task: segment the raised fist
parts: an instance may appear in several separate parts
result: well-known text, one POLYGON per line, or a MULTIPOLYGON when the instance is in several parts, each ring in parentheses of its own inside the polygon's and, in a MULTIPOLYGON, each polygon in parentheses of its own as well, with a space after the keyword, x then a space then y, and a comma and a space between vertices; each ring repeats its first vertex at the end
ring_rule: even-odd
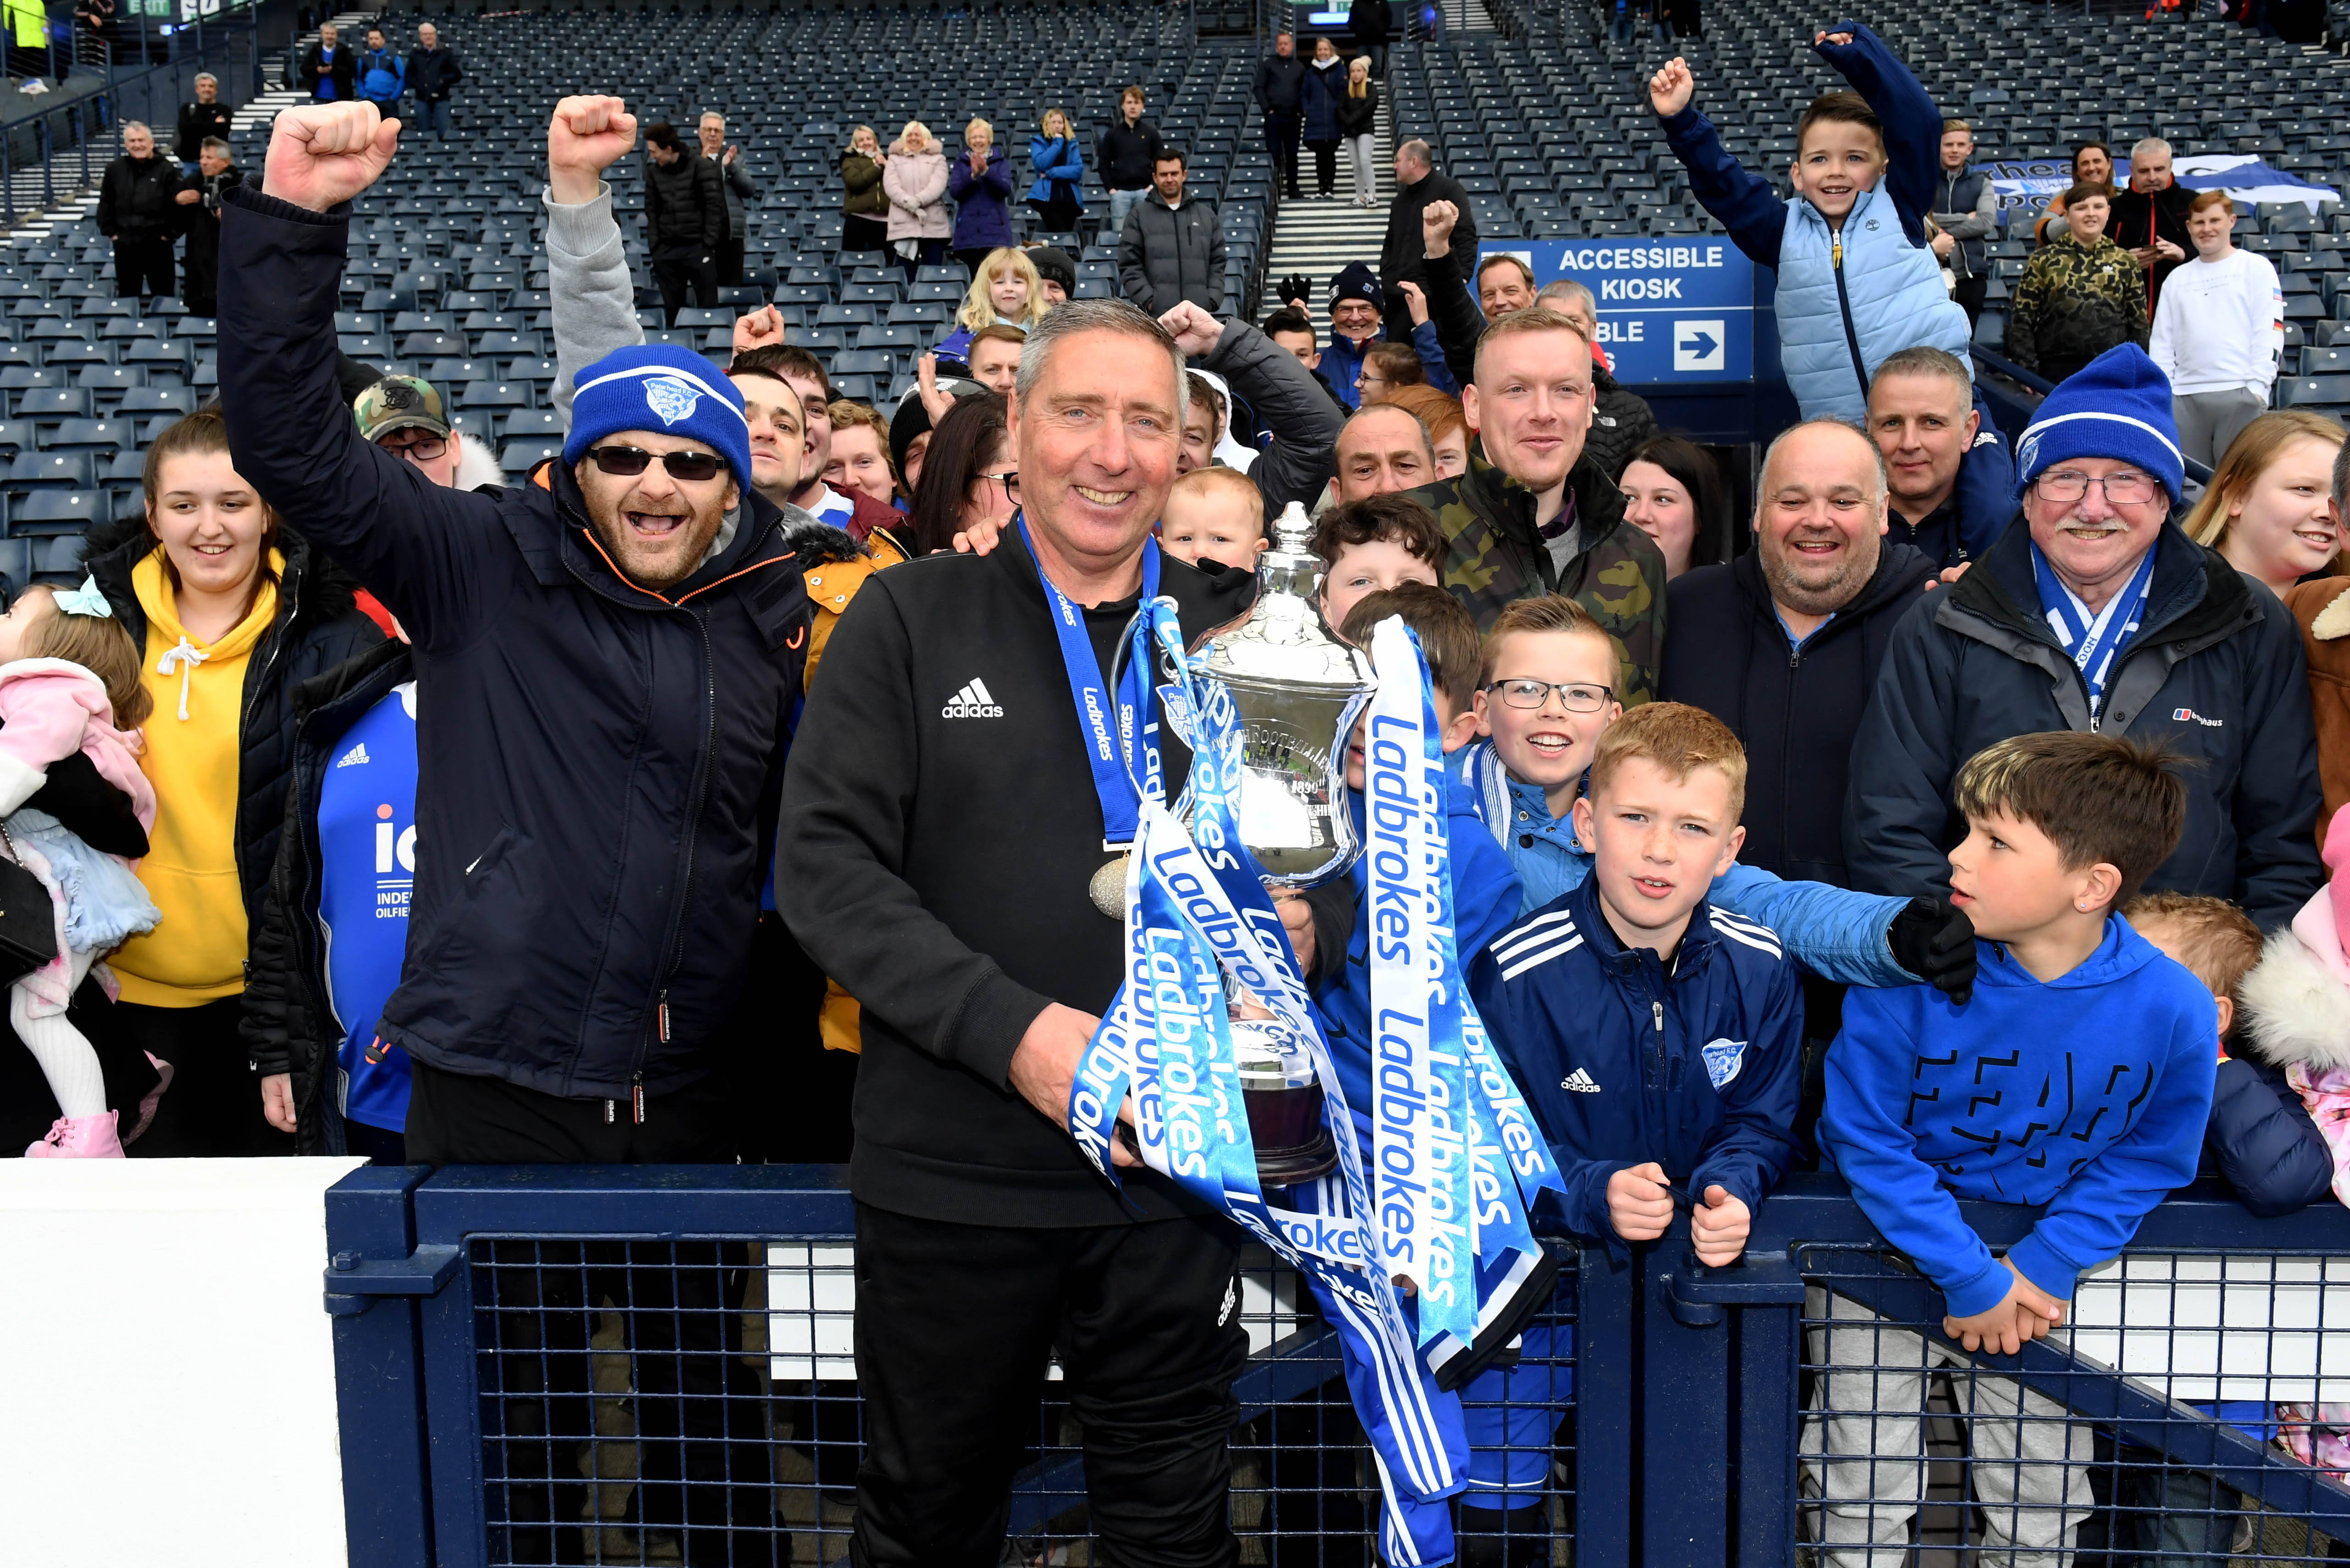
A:
POLYGON ((627 112, 622 99, 608 96, 573 96, 557 102, 547 130, 551 192, 556 202, 570 205, 594 200, 603 171, 634 146, 638 128, 636 117, 627 112))
POLYGON ((1159 324, 1174 338, 1180 350, 1188 358, 1196 358, 1211 352, 1221 339, 1222 327, 1214 316, 1194 302, 1185 299, 1158 317, 1159 324))
POLYGON ((1824 30, 1815 32, 1814 43, 1815 47, 1824 44, 1847 47, 1855 42, 1855 36, 1849 32, 1828 33, 1824 30))
POLYGON ((349 201, 371 185, 390 164, 397 146, 400 122, 383 119, 372 103, 352 102, 295 106, 280 112, 275 120, 264 168, 263 192, 321 213, 349 201))
POLYGON ((1693 99, 1694 88, 1693 78, 1685 59, 1677 56, 1653 75, 1649 86, 1652 107, 1659 118, 1669 118, 1687 109, 1693 99))
POLYGON ((1460 215, 1458 205, 1448 201, 1430 202, 1422 210, 1421 218, 1424 254, 1429 260, 1449 255, 1450 240, 1460 215))
POLYGON ((1419 285, 1405 279, 1395 286, 1404 297, 1412 325, 1416 327, 1426 324, 1430 318, 1425 293, 1419 285))
POLYGON ((762 347, 783 343, 785 327, 779 313, 773 305, 768 305, 738 317, 734 322, 732 346, 734 353, 739 355, 762 347))

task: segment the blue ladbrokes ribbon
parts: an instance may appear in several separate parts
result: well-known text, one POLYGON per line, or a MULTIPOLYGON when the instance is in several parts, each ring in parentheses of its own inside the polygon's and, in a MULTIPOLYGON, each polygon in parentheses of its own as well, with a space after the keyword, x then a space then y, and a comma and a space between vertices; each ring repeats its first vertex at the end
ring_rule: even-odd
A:
POLYGON ((2099 711, 2114 660, 2138 628, 2149 597, 2156 551, 2150 547, 2127 585, 2094 617, 2083 601, 2055 576, 2036 544, 2031 549, 2036 587, 2046 619, 2061 645, 2072 655, 2087 685, 2092 716, 2099 711))

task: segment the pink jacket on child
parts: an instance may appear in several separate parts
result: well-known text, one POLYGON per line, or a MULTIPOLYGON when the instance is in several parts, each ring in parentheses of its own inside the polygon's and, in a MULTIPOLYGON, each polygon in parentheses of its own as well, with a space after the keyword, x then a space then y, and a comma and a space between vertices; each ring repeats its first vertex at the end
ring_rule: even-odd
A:
POLYGON ((141 828, 151 831, 156 813, 156 793, 136 761, 140 742, 137 732, 116 730, 104 684, 86 668, 59 659, 29 659, 0 664, 0 818, 11 815, 45 784, 48 767, 78 751, 89 757, 100 777, 130 796, 141 828))

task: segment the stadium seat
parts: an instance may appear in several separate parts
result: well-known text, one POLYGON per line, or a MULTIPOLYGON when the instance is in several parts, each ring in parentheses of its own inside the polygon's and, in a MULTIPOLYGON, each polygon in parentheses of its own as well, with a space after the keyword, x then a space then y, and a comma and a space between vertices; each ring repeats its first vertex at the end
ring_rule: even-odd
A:
POLYGON ((2277 403, 2280 408, 2307 407, 2350 407, 2350 374, 2282 379, 2277 384, 2277 403))
POLYGON ((5 507, 9 535, 18 536, 64 533, 81 535, 96 523, 106 520, 110 511, 105 493, 90 489, 39 489, 18 494, 12 490, 5 507))
POLYGON ((40 444, 44 452, 79 451, 98 452, 109 456, 135 441, 135 431, 131 424, 120 420, 69 419, 62 421, 40 444))
POLYGON ((565 442, 560 439, 533 439, 507 441, 499 452, 499 461, 510 479, 519 480, 541 462, 561 458, 565 442))
POLYGON ((15 411, 17 418, 47 421, 73 418, 88 418, 93 414, 93 395, 86 389, 48 386, 27 389, 19 395, 15 411))
POLYGON ((11 461, 5 485, 12 493, 20 490, 45 489, 54 490, 88 489, 96 483, 96 463, 88 452, 23 452, 11 461))

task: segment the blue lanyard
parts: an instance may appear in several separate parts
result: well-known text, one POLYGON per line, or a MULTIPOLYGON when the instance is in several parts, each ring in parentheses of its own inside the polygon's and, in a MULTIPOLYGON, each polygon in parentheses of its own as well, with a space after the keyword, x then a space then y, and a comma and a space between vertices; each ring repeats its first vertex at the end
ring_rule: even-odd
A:
POLYGON ((2054 630, 2080 670, 2090 691, 2093 713, 2100 704, 2113 659, 2138 628, 2148 596, 2157 549, 2150 547, 2129 582, 2097 615, 2090 615, 2085 603, 2056 576, 2035 544, 2033 548, 2035 584, 2054 630))
MULTIPOLYGON (((1085 625, 1085 610, 1058 589, 1041 569, 1023 514, 1014 520, 1054 611, 1054 624, 1101 808, 1105 846, 1122 846, 1133 840, 1140 819, 1136 784, 1128 769, 1124 743, 1138 741, 1143 748, 1146 776, 1159 777, 1155 723, 1146 731, 1139 723, 1149 700, 1149 668, 1147 660, 1132 660, 1118 683, 1114 711, 1105 677, 1085 625)), ((1145 541, 1141 603, 1146 607, 1158 597, 1161 559, 1154 539, 1145 541)))

